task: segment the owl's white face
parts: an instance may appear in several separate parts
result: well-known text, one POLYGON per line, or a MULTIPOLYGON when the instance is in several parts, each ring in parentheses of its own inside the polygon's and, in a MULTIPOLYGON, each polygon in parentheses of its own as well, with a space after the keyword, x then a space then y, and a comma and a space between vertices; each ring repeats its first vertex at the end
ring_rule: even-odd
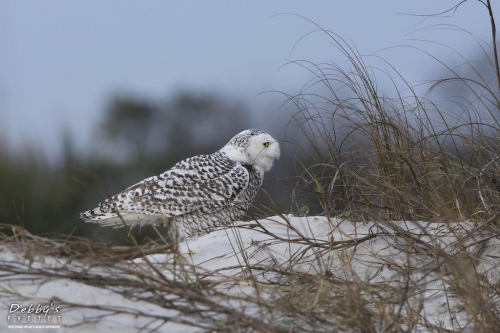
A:
POLYGON ((274 161, 280 157, 280 151, 278 142, 267 133, 259 130, 245 130, 231 139, 228 144, 221 149, 221 152, 225 153, 227 157, 234 161, 259 167, 262 171, 267 172, 272 168, 274 161))
POLYGON ((249 146, 247 149, 249 160, 253 162, 250 163, 258 166, 267 172, 273 167, 274 161, 280 157, 280 151, 278 142, 274 139, 267 133, 263 133, 250 137, 249 142, 249 146))

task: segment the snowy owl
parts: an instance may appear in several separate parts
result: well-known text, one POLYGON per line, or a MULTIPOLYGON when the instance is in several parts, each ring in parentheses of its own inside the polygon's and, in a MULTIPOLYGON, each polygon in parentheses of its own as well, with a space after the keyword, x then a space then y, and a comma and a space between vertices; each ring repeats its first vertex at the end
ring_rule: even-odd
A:
POLYGON ((98 207, 80 214, 83 220, 107 225, 120 226, 124 223, 128 225, 137 225, 166 223, 172 236, 176 238, 186 238, 211 231, 218 227, 226 225, 244 215, 262 184, 265 171, 269 171, 280 154, 279 144, 266 132, 255 129, 248 129, 234 136, 224 147, 212 154, 195 156, 177 163, 170 169, 158 176, 150 177, 101 202, 98 207))

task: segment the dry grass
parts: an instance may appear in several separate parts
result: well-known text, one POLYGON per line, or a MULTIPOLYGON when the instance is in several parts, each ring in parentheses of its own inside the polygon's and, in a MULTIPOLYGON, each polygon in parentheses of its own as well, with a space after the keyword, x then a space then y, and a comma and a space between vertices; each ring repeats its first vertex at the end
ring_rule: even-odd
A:
POLYGON ((128 248, 105 246, 84 240, 52 240, 34 236, 18 228, 13 236, 3 235, 1 242, 5 260, 0 262, 2 297, 12 296, 17 299, 28 299, 21 289, 4 287, 21 279, 33 279, 43 288, 47 282, 61 279, 97 288, 91 292, 99 294, 107 290, 138 306, 133 309, 123 301, 109 304, 94 300, 90 303, 71 296, 52 299, 66 311, 96 310, 86 320, 127 314, 146 321, 144 332, 167 329, 172 322, 198 327, 201 331, 248 332, 392 332, 417 331, 440 332, 461 331, 494 332, 500 324, 499 269, 499 259, 484 257, 485 248, 500 245, 491 242, 499 233, 499 229, 475 227, 469 223, 467 228, 460 224, 440 224, 441 230, 437 232, 428 226, 410 229, 399 222, 380 222, 365 226, 343 220, 324 220, 331 230, 326 237, 314 237, 306 231, 317 232, 318 225, 312 221, 302 230, 286 216, 277 216, 274 223, 287 231, 288 239, 270 225, 259 222, 228 230, 234 250, 239 259, 237 264, 225 257, 217 268, 207 268, 204 263, 195 264, 188 253, 169 245, 153 244, 128 248), (248 230, 268 237, 265 241, 246 238, 248 230), (7 249, 16 249, 23 259, 11 260, 7 249), (430 310, 440 311, 444 322, 437 323, 430 310), (436 293, 441 295, 442 304, 429 306, 428 302, 435 302, 436 293), (330 234, 334 230, 345 232, 346 237, 330 234), (289 250, 284 253, 279 246, 284 244, 289 250), (482 262, 492 263, 486 270, 482 262), (357 232, 348 231, 349 226, 354 227, 357 232), (147 254, 160 253, 160 258, 147 254))
MULTIPOLYGON (((327 63, 318 65, 303 61, 293 62, 312 73, 313 79, 307 83, 298 95, 286 95, 285 107, 291 111, 293 121, 309 139, 298 151, 302 161, 297 162, 299 174, 294 185, 294 197, 299 198, 302 194, 315 196, 320 207, 329 214, 348 213, 355 220, 399 220, 458 221, 470 220, 495 223, 500 212, 500 100, 500 79, 490 75, 498 72, 499 64, 490 59, 491 55, 482 49, 491 66, 485 75, 470 62, 461 65, 469 67, 475 78, 462 77, 452 68, 439 61, 450 74, 444 79, 426 82, 430 89, 421 96, 390 64, 386 64, 392 72, 370 67, 363 56, 336 34, 318 27, 346 59, 339 59, 338 63, 348 63, 347 68, 327 63), (378 89, 377 71, 389 77, 395 91, 390 97, 378 89), (433 94, 439 88, 450 89, 460 87, 446 104, 439 104, 433 94), (312 161, 306 168, 304 160, 312 161)), ((495 55, 497 47, 495 42, 492 47, 495 55)))

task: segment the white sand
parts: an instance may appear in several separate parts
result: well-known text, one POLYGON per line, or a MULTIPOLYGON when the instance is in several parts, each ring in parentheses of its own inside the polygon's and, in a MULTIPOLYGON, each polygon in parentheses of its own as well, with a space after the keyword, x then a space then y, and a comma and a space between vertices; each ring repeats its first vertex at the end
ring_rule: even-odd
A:
MULTIPOLYGON (((150 269, 145 259, 159 269, 165 278, 177 281, 197 281, 206 272, 205 280, 221 282, 215 290, 228 295, 255 296, 257 290, 244 279, 250 275, 259 281, 259 297, 270 298, 277 292, 272 288, 265 287, 267 282, 279 279, 278 274, 256 270, 247 271, 248 266, 288 268, 311 274, 329 274, 335 278, 386 284, 399 287, 407 282, 415 307, 421 301, 424 307, 423 314, 430 323, 457 330, 468 322, 466 313, 461 307, 448 283, 447 267, 437 267, 434 253, 439 250, 449 255, 462 253, 464 265, 471 265, 470 256, 477 256, 476 269, 492 280, 500 276, 500 239, 473 230, 473 224, 468 222, 445 224, 423 222, 357 223, 322 217, 299 217, 286 216, 287 221, 277 216, 258 222, 270 232, 284 239, 279 240, 262 232, 262 227, 245 228, 245 226, 256 226, 256 222, 238 223, 239 227, 216 231, 180 244, 179 251, 186 260, 193 263, 195 268, 177 263, 174 270, 172 255, 155 254, 129 262, 116 264, 116 268, 89 267, 89 263, 59 258, 37 256, 31 263, 17 246, 0 247, 2 263, 18 269, 16 274, 4 272, 0 278, 0 312, 5 319, 13 302, 23 306, 52 303, 61 306, 61 329, 38 329, 37 332, 136 332, 142 328, 147 331, 170 332, 195 332, 204 330, 180 322, 212 325, 219 319, 216 315, 212 321, 180 313, 174 309, 166 309, 145 300, 137 301, 120 293, 124 289, 89 286, 83 282, 66 278, 48 278, 36 273, 36 268, 51 269, 55 272, 71 269, 81 276, 118 276, 124 274, 120 267, 132 268, 146 271, 150 269), (339 249, 327 250, 333 242, 362 240, 371 235, 377 236, 343 250, 339 249), (307 237, 326 248, 320 259, 316 254, 317 248, 309 247, 307 237), (172 318, 175 322, 165 322, 153 317, 172 318), (415 246, 410 246, 410 234, 415 246), (426 243, 418 243, 419 238, 426 243)), ((235 309, 250 316, 255 316, 272 325, 279 325, 280 318, 266 309, 244 299, 230 299, 208 294, 204 296, 222 306, 235 309)), ((180 305, 203 308, 203 304, 189 304, 172 296, 172 300, 180 305)), ((6 332, 8 324, 18 323, 13 318, 10 323, 0 319, 0 331, 6 332)), ((123 278, 136 280, 136 276, 130 275, 123 278)), ((25 314, 21 323, 26 323, 25 314)), ((48 323, 45 318, 39 323, 48 323)))

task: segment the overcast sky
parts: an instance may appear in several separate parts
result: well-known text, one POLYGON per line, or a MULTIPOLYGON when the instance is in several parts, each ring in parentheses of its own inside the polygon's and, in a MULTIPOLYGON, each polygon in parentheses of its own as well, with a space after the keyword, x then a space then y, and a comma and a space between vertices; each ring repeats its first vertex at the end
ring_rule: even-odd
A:
MULTIPOLYGON (((48 153, 56 153, 61 146, 61 126, 67 126, 75 136, 80 149, 85 149, 91 139, 95 127, 110 96, 116 93, 127 93, 165 99, 178 89, 200 89, 242 99, 255 109, 263 105, 278 109, 280 100, 276 95, 256 95, 269 89, 295 93, 311 76, 296 66, 284 66, 289 60, 304 59, 316 62, 337 61, 335 50, 323 33, 300 38, 316 29, 310 22, 289 13, 301 15, 334 32, 355 45, 361 54, 378 54, 395 66, 412 82, 428 78, 439 69, 438 65, 420 52, 403 46, 414 46, 454 62, 445 47, 420 40, 436 41, 471 57, 477 56, 477 45, 467 35, 445 25, 456 25, 490 41, 489 19, 486 9, 477 1, 468 1, 453 15, 428 18, 401 14, 430 14, 440 12, 461 1, 429 0, 407 1, 396 0, 260 1, 90 1, 46 1, 1 0, 0 8, 0 139, 13 148, 24 142, 38 142, 48 153)), ((500 5, 494 2, 496 12, 500 12, 500 5)))

